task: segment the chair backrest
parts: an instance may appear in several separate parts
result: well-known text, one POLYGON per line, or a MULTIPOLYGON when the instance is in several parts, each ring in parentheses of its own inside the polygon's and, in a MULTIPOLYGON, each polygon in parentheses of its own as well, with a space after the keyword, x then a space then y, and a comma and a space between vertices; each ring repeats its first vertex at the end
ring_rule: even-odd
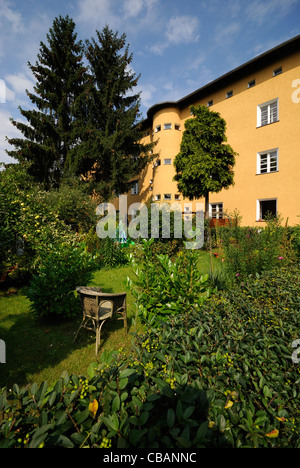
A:
POLYGON ((103 293, 100 288, 84 287, 77 287, 76 289, 80 297, 81 301, 85 314, 93 318, 98 319, 102 319, 111 317, 115 314, 120 313, 126 313, 126 293, 103 293))

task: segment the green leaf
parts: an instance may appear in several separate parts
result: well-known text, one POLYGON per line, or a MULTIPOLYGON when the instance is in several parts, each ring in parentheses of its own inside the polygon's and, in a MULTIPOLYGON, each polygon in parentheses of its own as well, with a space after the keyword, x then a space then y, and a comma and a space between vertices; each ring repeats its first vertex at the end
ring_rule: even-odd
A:
POLYGON ((170 428, 174 426, 175 420, 175 413, 173 409, 171 408, 169 408, 167 414, 167 423, 169 427, 170 428))
POLYGON ((112 411, 115 412, 119 410, 120 408, 120 397, 117 395, 116 395, 113 400, 112 405, 112 411))
POLYGON ((133 374, 137 372, 135 371, 137 370, 128 368, 123 370, 120 373, 120 379, 122 379, 128 377, 133 374))

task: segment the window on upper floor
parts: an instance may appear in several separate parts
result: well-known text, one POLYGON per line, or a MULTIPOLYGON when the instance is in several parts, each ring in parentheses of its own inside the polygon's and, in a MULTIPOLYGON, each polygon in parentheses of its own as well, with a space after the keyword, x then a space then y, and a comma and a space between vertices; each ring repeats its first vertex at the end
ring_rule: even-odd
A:
POLYGON ((233 90, 231 90, 227 92, 226 95, 226 99, 227 99, 233 96, 233 90))
POLYGON ((164 194, 164 200, 171 200, 172 197, 170 193, 166 193, 168 194, 164 194))
POLYGON ((171 165, 172 163, 172 162, 171 158, 167 158, 165 159, 164 160, 164 165, 171 165))
POLYGON ((155 133, 159 132, 160 130, 161 132, 161 125, 157 125, 155 128, 155 133))
POLYGON ((164 130, 168 130, 172 129, 172 124, 170 123, 165 123, 164 126, 164 130))
POLYGON ((254 87, 256 83, 254 78, 253 80, 252 80, 248 82, 248 88, 250 88, 254 87))
POLYGON ((213 104, 213 100, 209 100, 207 103, 207 107, 211 107, 213 104))
POLYGON ((257 174, 262 174, 274 172, 278 171, 278 149, 276 149, 265 152, 258 153, 257 158, 257 174))
POLYGON ((257 127, 259 127, 267 125, 278 121, 279 119, 279 103, 278 98, 274 100, 270 101, 260 105, 257 108, 257 127))
POLYGON ((179 124, 175 124, 175 130, 181 131, 180 130, 181 128, 179 124))
POLYGON ((277 76, 281 74, 282 74, 282 67, 278 67, 277 69, 273 70, 273 77, 277 76))
POLYGON ((155 201, 160 201, 161 200, 161 196, 162 195, 158 194, 154 196, 155 201))

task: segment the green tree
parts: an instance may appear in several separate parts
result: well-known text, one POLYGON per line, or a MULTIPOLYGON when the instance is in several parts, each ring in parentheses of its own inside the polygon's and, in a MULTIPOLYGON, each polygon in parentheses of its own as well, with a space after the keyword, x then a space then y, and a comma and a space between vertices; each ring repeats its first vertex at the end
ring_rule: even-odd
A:
POLYGON ((96 31, 97 37, 86 42, 86 55, 89 65, 89 84, 86 92, 77 110, 82 116, 77 121, 77 130, 81 143, 79 152, 74 152, 69 161, 69 165, 75 173, 84 175, 90 183, 91 187, 101 194, 102 199, 107 200, 113 195, 127 192, 132 185, 134 180, 153 157, 149 152, 153 145, 142 145, 140 142, 142 135, 139 118, 140 100, 140 94, 134 92, 139 78, 131 69, 132 56, 129 52, 129 47, 126 43, 126 34, 119 36, 106 26, 101 32, 96 31))
POLYGON ((75 31, 75 23, 68 16, 64 18, 60 16, 54 22, 47 35, 48 44, 40 42, 40 50, 35 65, 27 63, 36 79, 36 84, 34 88, 35 94, 26 91, 29 98, 36 108, 30 110, 25 110, 20 107, 21 115, 27 119, 28 125, 11 119, 12 124, 24 135, 25 139, 20 138, 6 139, 16 149, 6 152, 12 157, 20 161, 29 161, 31 165, 29 170, 36 180, 43 183, 46 188, 59 184, 71 148, 77 147, 78 139, 74 132, 76 101, 86 88, 86 69, 83 64, 84 47, 81 41, 77 41, 77 35, 75 31))
POLYGON ((181 143, 180 152, 175 156, 174 164, 176 173, 174 178, 182 195, 190 200, 205 197, 205 217, 208 218, 209 214, 209 192, 217 193, 223 189, 229 188, 234 182, 234 175, 233 170, 236 154, 229 144, 224 144, 227 140, 225 133, 226 131, 226 123, 219 113, 212 111, 204 106, 191 106, 193 117, 187 120, 185 124, 185 129, 181 143))

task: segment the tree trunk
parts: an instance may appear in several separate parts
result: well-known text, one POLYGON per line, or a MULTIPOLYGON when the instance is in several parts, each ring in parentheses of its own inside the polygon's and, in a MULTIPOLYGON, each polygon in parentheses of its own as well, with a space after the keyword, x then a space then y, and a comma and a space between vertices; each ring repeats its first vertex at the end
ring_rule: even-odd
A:
POLYGON ((209 217, 209 192, 207 192, 205 196, 205 219, 208 219, 209 217))

